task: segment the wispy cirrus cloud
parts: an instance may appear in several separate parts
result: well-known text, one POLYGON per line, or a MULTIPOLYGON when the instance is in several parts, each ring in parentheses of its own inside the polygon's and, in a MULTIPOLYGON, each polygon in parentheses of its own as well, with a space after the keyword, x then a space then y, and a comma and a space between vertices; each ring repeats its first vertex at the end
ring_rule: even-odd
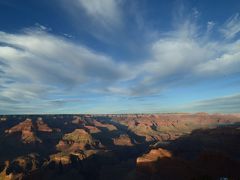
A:
POLYGON ((62 2, 65 8, 71 15, 75 16, 77 22, 78 17, 82 15, 86 15, 88 17, 89 25, 93 25, 93 27, 104 28, 104 30, 109 32, 117 27, 121 26, 121 25, 123 21, 122 17, 121 4, 121 0, 69 0, 62 0, 62 2))
POLYGON ((80 44, 76 44, 62 37, 56 36, 43 30, 35 29, 28 29, 18 34, 11 34, 3 32, 0 32, 0 63, 2 88, 0 88, 0 100, 6 99, 5 104, 7 105, 6 101, 14 106, 14 101, 17 106, 24 103, 31 103, 42 102, 60 97, 64 94, 65 98, 69 96, 73 96, 82 92, 94 92, 95 88, 100 91, 104 91, 105 87, 113 84, 117 81, 126 80, 131 77, 131 73, 125 65, 119 62, 115 62, 110 56, 95 52, 80 44))
POLYGON ((41 31, 32 31, 30 30, 21 34, 10 34, 2 32, 0 34, 1 43, 4 43, 0 50, 1 56, 1 62, 8 65, 7 68, 3 69, 6 73, 10 75, 12 79, 18 79, 18 77, 23 77, 27 79, 39 82, 46 81, 50 83, 56 84, 64 82, 68 84, 83 83, 94 77, 95 81, 109 81, 123 77, 125 72, 125 68, 123 64, 117 64, 109 57, 93 51, 81 45, 74 44, 66 39, 41 31), (118 69, 113 69, 114 66, 118 66, 118 69), (10 70, 13 72, 8 73, 10 70))
POLYGON ((224 36, 225 38, 230 39, 235 37, 240 31, 240 17, 239 13, 238 13, 234 15, 228 19, 220 30, 220 31, 224 36))
POLYGON ((77 2, 86 12, 93 20, 102 25, 106 27, 106 26, 113 25, 117 25, 121 24, 122 19, 121 14, 120 8, 119 7, 120 3, 119 2, 121 1, 113 0, 78 0, 77 2))
POLYGON ((157 93, 164 89, 186 84, 189 82, 202 82, 207 79, 215 78, 219 78, 230 75, 234 73, 240 73, 240 42, 238 39, 230 41, 225 41, 225 38, 213 39, 211 35, 212 31, 216 32, 220 30, 211 23, 206 26, 204 32, 202 29, 205 27, 201 27, 198 23, 198 19, 194 18, 182 18, 183 20, 177 24, 173 30, 159 36, 149 47, 150 57, 145 62, 140 65, 138 73, 142 74, 140 82, 133 89, 133 94, 142 94, 157 93))

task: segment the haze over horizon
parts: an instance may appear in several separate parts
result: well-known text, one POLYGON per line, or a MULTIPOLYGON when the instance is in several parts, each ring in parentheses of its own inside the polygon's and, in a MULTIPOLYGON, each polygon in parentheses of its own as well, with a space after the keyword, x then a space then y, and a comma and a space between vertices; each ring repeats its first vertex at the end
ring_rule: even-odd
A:
POLYGON ((38 1, 27 0, 23 2, 16 0, 0 0, 0 114, 6 114, 83 113, 101 114, 116 113, 144 113, 183 112, 236 113, 240 111, 240 2, 236 0, 225 0, 217 2, 204 0, 195 0, 191 1, 181 0, 174 1, 142 0, 54 0, 50 1, 46 0, 38 1))

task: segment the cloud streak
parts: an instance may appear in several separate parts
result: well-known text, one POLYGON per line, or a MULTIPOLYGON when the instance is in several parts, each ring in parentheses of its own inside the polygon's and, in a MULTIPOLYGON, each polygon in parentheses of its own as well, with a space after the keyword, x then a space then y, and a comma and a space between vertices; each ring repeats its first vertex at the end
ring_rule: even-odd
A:
POLYGON ((60 96, 63 94, 67 97, 68 92, 72 95, 86 91, 91 93, 91 89, 96 89, 100 90, 118 81, 126 80, 131 77, 131 73, 124 64, 116 62, 108 56, 93 51, 79 44, 75 44, 62 37, 56 36, 44 31, 33 29, 28 29, 27 31, 17 34, 11 34, 3 32, 0 32, 0 60, 1 64, 0 68, 1 72, 1 79, 3 86, 0 90, 1 91, 0 98, 2 100, 8 98, 11 105, 11 101, 15 101, 21 103, 40 100, 60 96))
POLYGON ((119 7, 119 1, 113 0, 78 0, 77 2, 86 12, 89 16, 93 18, 93 20, 102 25, 105 27, 107 27, 110 25, 119 25, 121 22, 121 13, 119 7))
POLYGON ((238 12, 237 14, 236 14, 228 19, 220 30, 220 31, 224 36, 226 39, 230 39, 235 37, 240 31, 240 16, 238 12))
MULTIPOLYGON (((142 78, 135 88, 136 90, 134 94, 141 94, 156 93, 162 89, 174 87, 180 83, 185 84, 189 82, 194 82, 199 83, 211 78, 221 78, 228 75, 240 73, 240 40, 225 41, 225 39, 212 39, 211 35, 212 31, 217 31, 212 24, 210 29, 209 23, 205 31, 201 31, 196 19, 192 20, 186 18, 183 22, 176 25, 174 30, 162 35, 149 46, 150 57, 142 64, 141 63, 139 73, 142 74, 142 78), (138 90, 142 88, 142 92, 138 90)), ((229 19, 225 22, 228 23, 229 19)))
POLYGON ((83 26, 89 26, 95 28, 101 28, 105 31, 110 32, 119 28, 122 24, 123 23, 121 7, 121 0, 62 0, 62 3, 65 9, 70 15, 74 17, 75 20, 81 22, 80 18, 78 17, 85 16, 86 16, 88 20, 86 24, 83 26))
POLYGON ((214 113, 215 112, 234 113, 239 113, 240 105, 240 94, 236 94, 234 95, 226 96, 210 99, 194 102, 188 107, 185 109, 196 111, 202 111, 214 113))

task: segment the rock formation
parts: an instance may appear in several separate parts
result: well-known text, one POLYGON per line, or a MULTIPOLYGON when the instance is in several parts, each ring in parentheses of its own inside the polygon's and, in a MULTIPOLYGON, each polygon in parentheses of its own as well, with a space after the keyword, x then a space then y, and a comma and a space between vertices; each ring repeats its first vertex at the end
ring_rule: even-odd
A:
POLYGON ((171 152, 170 152, 167 150, 160 148, 156 149, 154 149, 150 150, 150 152, 141 156, 142 157, 138 157, 136 161, 137 165, 143 164, 146 163, 150 163, 158 161, 159 159, 166 158, 171 158, 172 156, 171 152))
POLYGON ((42 118, 38 118, 37 122, 36 120, 37 129, 38 131, 47 132, 52 132, 53 130, 44 122, 42 118))
POLYGON ((5 131, 6 133, 11 134, 19 132, 21 132, 21 139, 23 143, 33 143, 40 142, 40 143, 42 142, 41 139, 39 139, 36 135, 34 131, 34 127, 31 119, 26 119, 26 120, 13 127, 8 130, 5 131))
POLYGON ((132 142, 128 135, 124 134, 122 134, 117 138, 115 138, 113 139, 114 145, 123 146, 133 146, 132 142))
POLYGON ((109 131, 113 131, 118 129, 114 126, 114 125, 106 123, 103 123, 99 121, 95 120, 93 120, 94 127, 95 126, 99 128, 105 128, 109 130, 109 131))
POLYGON ((86 125, 83 127, 88 131, 89 131, 90 134, 99 133, 102 131, 98 128, 94 126, 86 125))

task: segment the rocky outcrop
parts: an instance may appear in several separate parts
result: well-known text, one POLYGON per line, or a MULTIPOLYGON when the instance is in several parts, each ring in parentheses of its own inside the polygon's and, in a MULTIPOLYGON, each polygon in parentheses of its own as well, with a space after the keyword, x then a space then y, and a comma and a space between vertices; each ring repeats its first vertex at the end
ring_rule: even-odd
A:
POLYGON ((34 131, 34 127, 31 119, 26 119, 26 120, 11 128, 5 131, 6 133, 11 134, 18 132, 21 132, 21 140, 22 142, 27 144, 30 143, 34 143, 38 142, 40 143, 42 142, 41 139, 39 139, 36 135, 34 131))
POLYGON ((26 131, 32 131, 33 129, 33 124, 31 119, 26 119, 26 120, 20 123, 5 131, 5 132, 10 134, 12 133, 26 131))
POLYGON ((73 157, 76 159, 81 160, 94 154, 98 153, 103 147, 101 143, 93 138, 88 132, 83 129, 75 129, 73 132, 65 134, 63 137, 56 146, 57 150, 61 152, 51 155, 50 157, 51 161, 58 163, 62 162, 61 163, 65 165, 71 164, 72 158, 73 157))
POLYGON ((121 146, 133 146, 132 142, 128 135, 124 134, 122 134, 117 138, 115 138, 113 139, 114 145, 121 146))
POLYGON ((0 173, 0 179, 7 180, 20 180, 24 179, 24 176, 28 174, 41 168, 44 162, 44 160, 37 154, 33 153, 25 156, 22 156, 18 157, 11 162, 7 161, 5 162, 5 166, 4 170, 0 173))
POLYGON ((91 135, 86 131, 83 129, 76 129, 71 133, 65 134, 62 139, 59 142, 57 145, 57 149, 61 151, 68 152, 74 152, 80 150, 85 150, 101 148, 102 146, 100 142, 93 139, 91 135))
POLYGON ((72 121, 70 121, 74 124, 83 124, 84 126, 85 122, 84 119, 79 116, 74 116, 72 121))
POLYGON ((99 133, 102 131, 98 128, 94 126, 91 126, 87 125, 83 127, 91 134, 98 133, 99 133))
POLYGON ((137 172, 140 172, 153 174, 159 171, 159 163, 172 162, 172 153, 165 149, 159 148, 157 149, 153 149, 149 152, 137 158, 136 163, 136 168, 137 172))
POLYGON ((0 180, 9 180, 18 179, 22 179, 23 177, 23 175, 21 174, 15 175, 11 173, 7 173, 7 170, 9 166, 10 162, 8 161, 5 162, 5 167, 1 173, 0 174, 0 180))
POLYGON ((93 120, 93 125, 99 128, 105 128, 109 130, 107 131, 113 131, 118 129, 114 126, 114 125, 106 123, 103 123, 96 120, 93 120))
POLYGON ((35 143, 37 142, 42 143, 42 140, 36 136, 36 135, 33 131, 23 130, 22 132, 22 136, 21 138, 23 143, 27 143, 25 144, 31 143, 35 143))
POLYGON ((37 130, 43 132, 52 132, 53 130, 44 122, 42 118, 38 118, 38 120, 36 122, 37 130))
POLYGON ((32 119, 27 118, 25 121, 21 122, 18 124, 7 130, 5 130, 5 133, 10 134, 18 133, 19 131, 21 134, 21 141, 26 144, 33 143, 42 143, 42 140, 38 137, 37 137, 36 133, 39 132, 50 132, 54 131, 41 119, 43 118, 38 118, 35 125, 32 120, 32 119))
POLYGON ((160 148, 156 149, 154 149, 150 150, 150 152, 141 156, 142 157, 138 157, 136 161, 137 165, 140 165, 146 163, 150 163, 158 161, 159 159, 166 158, 171 158, 172 156, 171 152, 170 152, 167 150, 160 148))
POLYGON ((50 156, 50 162, 54 162, 58 164, 68 165, 72 163, 72 157, 76 157, 75 159, 79 160, 78 161, 83 159, 86 158, 85 154, 83 153, 65 153, 59 152, 61 153, 54 154, 50 156))

